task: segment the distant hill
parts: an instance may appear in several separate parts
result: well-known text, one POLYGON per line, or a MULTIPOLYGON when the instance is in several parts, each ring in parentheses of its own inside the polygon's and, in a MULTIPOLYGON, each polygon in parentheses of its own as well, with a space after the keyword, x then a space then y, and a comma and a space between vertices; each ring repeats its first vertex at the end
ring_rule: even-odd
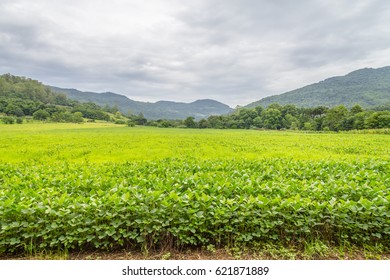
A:
POLYGON ((199 100, 189 103, 166 101, 159 101, 154 103, 135 101, 128 98, 122 95, 110 92, 99 93, 93 92, 84 92, 74 89, 65 89, 51 86, 52 91, 56 92, 63 93, 69 98, 81 102, 92 102, 102 106, 117 106, 121 112, 126 114, 130 112, 133 114, 137 114, 141 113, 148 119, 184 119, 187 117, 192 116, 197 119, 206 118, 212 115, 220 115, 229 113, 233 111, 229 106, 214 100, 209 99, 199 100))
MULTIPOLYGON (((59 122, 84 122, 83 117, 93 120, 104 120, 109 121, 110 117, 109 113, 97 105, 92 103, 81 103, 77 101, 69 99, 65 94, 52 92, 50 88, 37 81, 29 78, 8 74, 0 75, 0 115, 7 118, 2 117, 3 123, 4 120, 13 122, 14 117, 20 118, 29 116, 41 121, 48 120, 59 122)), ((18 120, 22 122, 23 120, 18 120)))
POLYGON ((301 107, 311 108, 321 106, 333 107, 339 105, 344 105, 348 107, 358 104, 365 108, 374 107, 390 104, 390 66, 376 69, 370 68, 366 68, 354 71, 344 76, 340 76, 329 78, 323 81, 313 84, 291 91, 278 95, 267 97, 247 105, 244 107, 252 108, 258 106, 266 107, 273 103, 278 103, 282 105, 291 104, 301 107))

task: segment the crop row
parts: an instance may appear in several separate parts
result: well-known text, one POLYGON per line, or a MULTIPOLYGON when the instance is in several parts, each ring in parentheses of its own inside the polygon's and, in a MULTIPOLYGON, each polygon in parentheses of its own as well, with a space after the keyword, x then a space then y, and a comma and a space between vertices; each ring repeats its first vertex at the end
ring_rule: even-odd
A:
POLYGON ((390 243, 390 174, 389 162, 384 160, 370 160, 362 162, 305 161, 272 159, 254 161, 236 160, 187 161, 170 159, 156 161, 98 165, 71 163, 36 165, 31 163, 11 164, 0 164, 0 253, 28 250, 73 249, 82 250, 99 248, 103 249, 199 246, 212 244, 216 246, 233 245, 238 242, 278 242, 298 244, 313 240, 320 240, 337 244, 347 242, 359 245, 379 243, 389 247, 390 243))

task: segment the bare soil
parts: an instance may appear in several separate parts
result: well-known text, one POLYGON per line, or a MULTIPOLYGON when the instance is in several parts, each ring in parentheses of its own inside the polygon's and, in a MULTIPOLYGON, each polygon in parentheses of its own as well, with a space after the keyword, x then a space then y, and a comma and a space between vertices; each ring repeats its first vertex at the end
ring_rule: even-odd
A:
POLYGON ((0 256, 0 259, 17 260, 106 260, 373 260, 390 260, 390 253, 376 253, 371 251, 359 250, 339 251, 341 250, 330 250, 324 253, 318 252, 308 252, 290 249, 276 250, 266 250, 253 252, 245 250, 240 252, 236 250, 220 249, 213 250, 199 249, 182 251, 164 251, 143 253, 134 251, 120 251, 114 252, 100 251, 61 253, 56 253, 29 255, 7 256, 0 256))

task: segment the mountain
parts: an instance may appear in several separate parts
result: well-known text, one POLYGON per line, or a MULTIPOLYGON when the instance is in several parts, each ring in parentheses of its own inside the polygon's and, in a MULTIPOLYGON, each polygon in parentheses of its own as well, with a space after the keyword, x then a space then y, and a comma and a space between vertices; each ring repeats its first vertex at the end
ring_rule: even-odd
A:
POLYGON ((376 69, 370 68, 359 69, 343 76, 332 77, 320 82, 278 95, 267 97, 247 105, 246 107, 252 108, 258 106, 266 107, 273 103, 278 103, 282 105, 291 104, 301 107, 313 107, 322 106, 333 107, 339 105, 343 105, 347 107, 351 107, 356 104, 366 107, 382 106, 390 103, 390 66, 376 69))
POLYGON ((137 114, 141 113, 148 119, 184 119, 187 117, 192 116, 196 119, 201 119, 213 115, 218 115, 227 114, 234 110, 229 106, 214 100, 208 99, 198 100, 191 103, 187 103, 167 101, 159 101, 154 103, 135 101, 128 98, 122 95, 110 92, 99 93, 93 92, 84 92, 74 89, 67 89, 50 86, 52 91, 65 94, 68 98, 82 102, 92 102, 102 106, 117 106, 121 112, 127 114, 130 112, 133 114, 137 114))

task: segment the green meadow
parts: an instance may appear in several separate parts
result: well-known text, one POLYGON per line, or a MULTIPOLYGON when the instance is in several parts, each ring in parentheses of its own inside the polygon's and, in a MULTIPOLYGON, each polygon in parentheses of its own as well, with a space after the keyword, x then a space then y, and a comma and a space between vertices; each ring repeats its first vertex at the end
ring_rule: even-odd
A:
POLYGON ((207 247, 212 248, 245 246, 252 247, 263 244, 276 244, 304 247, 308 244, 348 245, 363 248, 370 247, 390 248, 390 136, 385 134, 329 133, 311 133, 284 131, 171 129, 143 127, 127 127, 104 123, 63 124, 45 123, 31 123, 18 125, 0 125, 0 254, 29 253, 60 250, 73 251, 134 249, 144 252, 151 250, 207 247))

